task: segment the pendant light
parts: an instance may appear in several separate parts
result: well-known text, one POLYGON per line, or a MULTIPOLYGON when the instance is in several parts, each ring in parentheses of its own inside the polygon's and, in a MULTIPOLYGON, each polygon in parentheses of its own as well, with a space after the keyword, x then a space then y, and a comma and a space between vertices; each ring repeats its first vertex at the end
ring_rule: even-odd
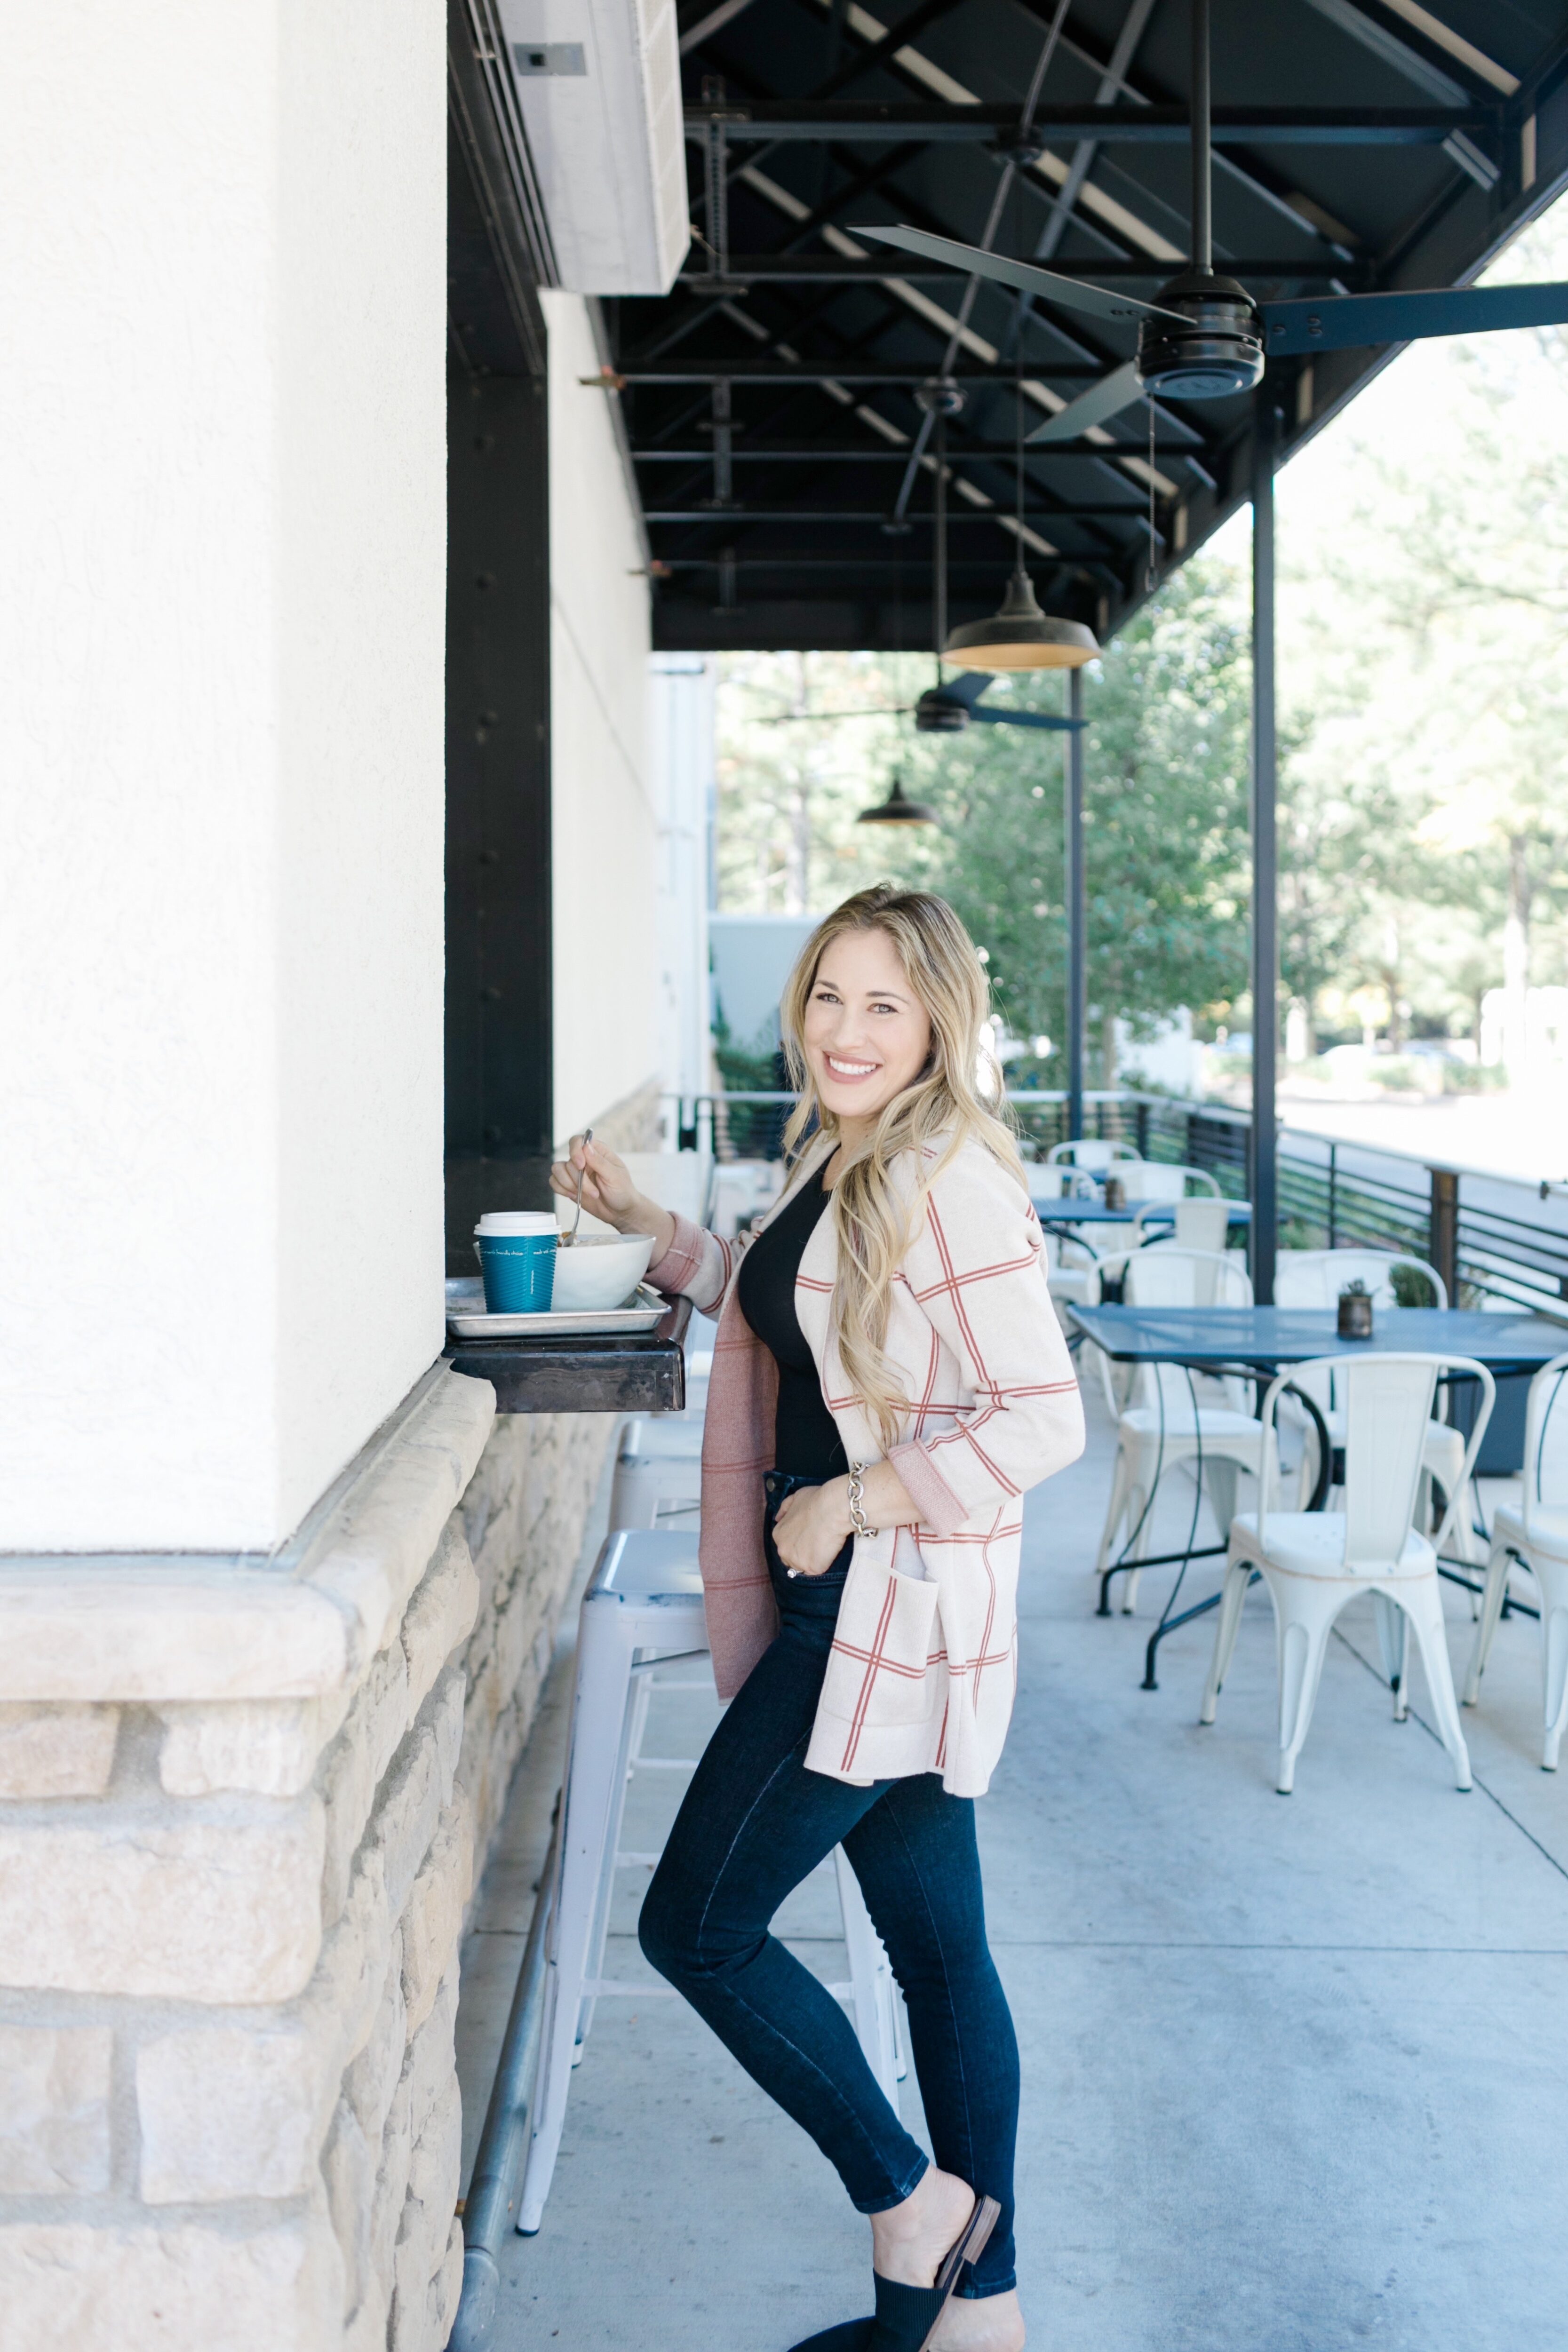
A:
POLYGON ((1024 563, 1025 488, 1021 378, 1021 355, 1024 320, 1019 317, 1015 341, 1016 503, 1017 557, 1000 610, 988 619, 963 625, 949 632, 943 649, 944 657, 967 668, 997 672, 1079 667, 1099 656, 1100 650, 1093 632, 1083 624, 1046 614, 1039 605, 1024 563))
POLYGON ((1046 614, 1038 604, 1020 554, 998 613, 988 619, 961 625, 950 632, 944 651, 946 657, 969 668, 999 672, 1079 667, 1099 657, 1100 649, 1093 632, 1083 624, 1046 614))
POLYGON ((856 822, 908 825, 938 824, 939 820, 934 811, 926 804, 908 799, 904 793, 900 772, 896 769, 891 777, 888 797, 884 802, 860 812, 856 822))

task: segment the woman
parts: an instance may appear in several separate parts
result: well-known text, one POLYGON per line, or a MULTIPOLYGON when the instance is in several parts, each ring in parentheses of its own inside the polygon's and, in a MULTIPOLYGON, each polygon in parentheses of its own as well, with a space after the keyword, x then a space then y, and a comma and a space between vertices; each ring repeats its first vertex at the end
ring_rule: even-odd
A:
POLYGON ((818 2352, 1019 2352, 1026 2336, 1016 2290, 1012 2219, 1019 2064, 1011 2019, 987 1947, 973 1811, 1000 1752, 1016 1685, 1015 1597, 1024 1491, 1077 1457, 1084 1439, 1079 1391, 1047 1291, 1042 1242, 1011 1134, 976 1092, 986 978, 964 928, 941 898, 878 886, 849 899, 821 924, 795 965, 781 1011, 784 1042, 801 1097, 784 1141, 797 1155, 784 1193, 749 1244, 731 1246, 639 1196, 613 1152, 577 1139, 552 1182, 619 1229, 654 1236, 653 1283, 720 1316, 704 1435, 700 1556, 716 1681, 731 1703, 699 1766, 641 1910, 641 1948, 768 2092, 814 2137, 871 2223, 876 2314, 810 2338, 818 2352), (903 1990, 935 2165, 930 2165, 881 2094, 837 2000, 767 1930, 782 1900, 842 1842, 903 1990))

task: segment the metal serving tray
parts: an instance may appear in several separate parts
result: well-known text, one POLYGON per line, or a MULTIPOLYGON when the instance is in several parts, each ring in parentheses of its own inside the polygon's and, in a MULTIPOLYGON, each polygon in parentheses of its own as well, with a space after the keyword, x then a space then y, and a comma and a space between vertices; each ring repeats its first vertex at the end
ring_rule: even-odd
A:
POLYGON ((634 1336, 651 1333, 668 1311, 668 1302, 642 1283, 624 1306, 609 1310, 491 1315, 484 1310, 482 1280, 459 1277, 447 1280, 447 1327, 453 1337, 468 1340, 552 1341, 574 1336, 634 1336))

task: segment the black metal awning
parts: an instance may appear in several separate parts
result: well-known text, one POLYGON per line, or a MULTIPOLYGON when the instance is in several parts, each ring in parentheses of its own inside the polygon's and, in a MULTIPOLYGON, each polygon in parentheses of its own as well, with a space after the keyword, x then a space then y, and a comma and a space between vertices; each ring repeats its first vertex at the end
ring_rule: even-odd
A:
MULTIPOLYGON (((1018 139, 1024 97, 1059 10, 1050 0, 688 0, 680 44, 694 244, 669 296, 606 305, 608 394, 621 404, 654 561, 655 644, 666 649, 929 646, 935 445, 921 441, 923 386, 949 375, 963 404, 947 421, 950 619, 991 611, 1014 555, 1012 443, 1020 406, 1026 432, 1132 352, 1132 326, 1097 321, 866 243, 855 226, 896 222, 980 243, 1008 158, 1020 162, 996 226, 994 247, 1151 299, 1188 252, 1189 16, 1186 0, 1069 0, 1025 143, 1018 139)), ((1568 0, 1215 0, 1213 35, 1215 262, 1260 299, 1466 284, 1568 181, 1568 0)), ((1027 453, 1024 553, 1048 605, 1106 631, 1142 598, 1147 578, 1181 562, 1250 493, 1255 402, 1269 399, 1283 455, 1333 415, 1389 357, 1386 346, 1272 363, 1261 392, 1220 402, 1156 404, 1139 403, 1080 442, 1027 453)))

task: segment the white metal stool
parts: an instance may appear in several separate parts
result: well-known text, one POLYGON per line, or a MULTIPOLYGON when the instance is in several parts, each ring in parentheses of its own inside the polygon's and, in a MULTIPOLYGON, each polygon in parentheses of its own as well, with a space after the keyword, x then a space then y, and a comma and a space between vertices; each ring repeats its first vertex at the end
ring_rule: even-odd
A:
MULTIPOLYGON (((618 1851, 626 1790, 635 1769, 689 1769, 694 1760, 640 1756, 654 1670, 708 1654, 695 1535, 623 1528, 606 1538, 583 1601, 552 1905, 547 1933, 544 1994, 518 2230, 530 2235, 539 2229, 561 2142, 572 2067, 581 2058, 598 1998, 679 1998, 672 1987, 604 1979, 602 1968, 616 1870, 658 1859, 618 1851)), ((850 1980, 828 1988, 851 2006, 858 2038, 879 2083, 895 2107, 902 2063, 894 1979, 852 1870, 840 1847, 833 1854, 850 1980)))
POLYGON ((672 1418, 667 1427, 659 1419, 630 1420, 622 1430, 611 1494, 609 1521, 610 1530, 647 1529, 673 1523, 678 1531, 689 1532, 694 1528, 700 1497, 701 1422, 672 1418))

